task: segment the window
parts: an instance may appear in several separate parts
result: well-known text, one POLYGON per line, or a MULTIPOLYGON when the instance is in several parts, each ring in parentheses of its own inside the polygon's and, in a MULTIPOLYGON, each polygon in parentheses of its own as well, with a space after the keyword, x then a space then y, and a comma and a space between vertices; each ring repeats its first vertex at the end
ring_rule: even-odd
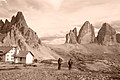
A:
POLYGON ((0 51, 0 53, 3 53, 3 51, 0 51))
POLYGON ((7 58, 7 62, 9 59, 10 58, 7 58))
POLYGON ((9 57, 9 55, 6 56, 9 57))
POLYGON ((11 60, 14 60, 14 58, 11 58, 11 60))
POLYGON ((22 61, 22 57, 20 57, 20 61, 22 61))
POLYGON ((12 48, 12 50, 15 50, 15 48, 12 48))

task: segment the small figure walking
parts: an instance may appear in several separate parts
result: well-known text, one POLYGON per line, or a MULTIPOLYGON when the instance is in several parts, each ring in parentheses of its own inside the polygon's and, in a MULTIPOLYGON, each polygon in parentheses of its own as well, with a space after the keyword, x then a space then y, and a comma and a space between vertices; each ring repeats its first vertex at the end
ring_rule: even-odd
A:
POLYGON ((71 59, 68 61, 68 63, 69 67, 68 65, 69 70, 71 70, 72 66, 73 63, 71 59))
POLYGON ((62 69, 61 68, 62 59, 60 57, 58 60, 58 70, 62 69))

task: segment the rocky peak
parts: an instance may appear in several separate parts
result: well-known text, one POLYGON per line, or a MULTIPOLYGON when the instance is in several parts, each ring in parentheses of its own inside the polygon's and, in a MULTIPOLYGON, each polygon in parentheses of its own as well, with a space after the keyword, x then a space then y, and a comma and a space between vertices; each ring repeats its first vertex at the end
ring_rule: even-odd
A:
POLYGON ((3 34, 8 32, 11 28, 10 24, 11 24, 6 18, 5 22, 1 28, 0 33, 4 33, 3 34))
POLYGON ((102 29, 104 33, 112 35, 116 33, 115 29, 111 27, 108 23, 105 23, 103 24, 101 29, 102 29))
POLYGON ((17 24, 15 25, 23 25, 24 27, 28 27, 24 17, 22 12, 18 12, 16 16, 17 17, 13 16, 11 20, 11 24, 13 25, 17 24))
POLYGON ((5 23, 5 25, 11 24, 10 23, 6 18, 5 23))
POLYGON ((18 11, 16 16, 18 19, 23 18, 24 18, 23 13, 19 11, 19 13, 18 11))
POLYGON ((91 25, 89 21, 87 21, 82 25, 86 27, 87 27, 91 25))
POLYGON ((77 43, 76 36, 76 34, 72 31, 74 30, 70 30, 69 37, 70 35, 70 39, 69 43, 76 44, 77 43))
POLYGON ((14 25, 16 22, 16 17, 14 15, 11 20, 11 24, 14 25))
POLYGON ((91 25, 89 21, 86 21, 81 28, 77 37, 77 28, 75 28, 68 33, 70 34, 66 34, 66 43, 73 43, 76 44, 74 43, 84 44, 93 43, 95 39, 94 28, 92 25, 92 23, 91 25))
POLYGON ((22 46, 25 47, 26 45, 26 44, 33 48, 39 47, 38 46, 40 43, 41 45, 41 42, 36 33, 37 32, 35 32, 30 28, 27 26, 25 19, 22 13, 23 12, 18 12, 17 15, 12 17, 11 22, 10 22, 6 19, 5 23, 1 29, 0 33, 5 34, 6 34, 6 38, 5 36, 2 40, 2 43, 6 45, 6 44, 10 45, 14 45, 12 44, 16 45, 22 41, 22 43, 20 44, 25 43, 22 45, 17 45, 21 48, 22 46))
POLYGON ((94 31, 94 26, 93 28, 92 23, 91 25, 89 21, 86 21, 81 28, 79 32, 78 39, 79 40, 77 40, 79 44, 84 44, 93 43, 94 41, 95 36, 94 31))
POLYGON ((0 26, 1 28, 4 24, 4 23, 1 19, 0 21, 0 26))
POLYGON ((75 44, 77 43, 77 29, 75 27, 73 30, 69 30, 71 31, 67 34, 66 35, 66 42, 64 43, 68 43, 75 44))
POLYGON ((75 27, 72 31, 75 35, 76 41, 77 39, 77 28, 75 27))
POLYGON ((25 20, 22 12, 18 12, 16 16, 16 22, 18 22, 24 20, 25 20))
POLYGON ((98 33, 97 40, 99 44, 104 45, 108 45, 106 46, 110 45, 114 45, 116 42, 116 33, 115 29, 111 27, 108 23, 104 23, 98 33))

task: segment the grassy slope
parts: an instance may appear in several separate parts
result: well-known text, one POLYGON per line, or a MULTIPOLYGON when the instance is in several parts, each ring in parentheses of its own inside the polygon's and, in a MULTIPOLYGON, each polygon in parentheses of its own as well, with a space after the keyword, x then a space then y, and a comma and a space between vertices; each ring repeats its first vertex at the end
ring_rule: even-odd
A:
MULTIPOLYGON (((76 69, 71 69, 73 70, 69 71, 68 68, 64 67, 63 66, 61 70, 57 70, 57 65, 48 64, 44 64, 40 63, 40 64, 36 66, 38 67, 27 66, 29 67, 23 67, 19 65, 17 68, 18 69, 8 70, 1 70, 0 68, 0 80, 106 80, 110 78, 108 74, 96 73, 92 73, 92 74, 87 72, 83 72, 76 69)), ((16 65, 11 65, 11 67, 14 66, 16 65)))
MULTIPOLYGON (((0 68, 0 79, 5 80, 116 80, 120 80, 120 75, 119 77, 120 71, 120 66, 119 68, 120 60, 120 47, 118 46, 110 46, 108 47, 95 44, 81 45, 75 44, 77 45, 68 44, 65 44, 61 45, 49 45, 50 49, 51 50, 56 54, 61 56, 65 61, 68 61, 71 57, 74 63, 73 69, 70 72, 68 69, 67 63, 62 64, 62 70, 57 70, 57 65, 50 64, 46 64, 40 63, 36 66, 38 67, 22 67, 18 66, 18 69, 16 69, 10 70, 5 70, 7 67, 10 68, 9 66, 0 68)), ((51 57, 52 55, 54 53, 51 53, 51 57)), ((15 66, 17 65, 13 65, 11 66, 15 66)), ((47 52, 46 54, 48 54, 47 52)))
POLYGON ((119 70, 120 66, 120 48, 119 44, 118 46, 105 46, 94 44, 81 45, 79 44, 64 44, 62 45, 50 45, 50 48, 55 51, 55 52, 63 57, 66 61, 70 59, 71 57, 73 60, 74 64, 78 69, 86 71, 86 70, 89 71, 87 70, 94 71, 103 71, 107 72, 105 71, 110 72, 115 71, 119 72, 120 68, 119 70))

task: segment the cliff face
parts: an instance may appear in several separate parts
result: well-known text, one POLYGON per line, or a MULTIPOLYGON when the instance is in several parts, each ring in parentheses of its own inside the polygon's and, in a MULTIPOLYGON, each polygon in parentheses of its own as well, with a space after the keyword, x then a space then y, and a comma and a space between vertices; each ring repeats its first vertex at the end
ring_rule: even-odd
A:
POLYGON ((69 32, 70 33, 66 35, 66 43, 77 44, 75 43, 84 44, 93 43, 94 41, 95 36, 94 31, 94 27, 91 25, 93 24, 91 24, 87 21, 86 21, 81 28, 77 37, 77 29, 75 28, 69 32))
POLYGON ((93 43, 94 41, 95 36, 94 31, 94 27, 91 25, 93 24, 91 24, 87 21, 86 21, 81 28, 79 32, 78 39, 78 43, 80 44, 84 44, 93 43))
POLYGON ((5 24, 1 19, 0 22, 0 46, 16 46, 22 50, 28 50, 32 52, 34 54, 35 58, 40 59, 56 59, 60 57, 59 55, 58 55, 54 52, 48 47, 44 44, 42 44, 40 38, 38 38, 37 34, 30 28, 28 26, 22 13, 23 12, 18 12, 16 16, 13 16, 10 22, 6 19, 5 24))
POLYGON ((98 33, 97 40, 99 44, 109 46, 107 45, 112 45, 116 44, 117 40, 116 42, 116 33, 115 29, 111 27, 108 23, 104 23, 98 33))
POLYGON ((119 34, 116 35, 116 33, 115 29, 111 27, 108 23, 104 23, 98 33, 97 37, 95 37, 94 28, 92 25, 92 24, 89 23, 89 21, 86 21, 83 25, 79 31, 78 37, 77 34, 77 29, 76 28, 70 31, 69 34, 66 35, 66 43, 77 44, 77 43, 80 44, 84 44, 95 43, 108 46, 111 45, 117 45, 115 44, 120 42, 119 38, 119 34))
POLYGON ((75 44, 77 43, 77 29, 75 27, 73 30, 69 30, 71 31, 67 34, 66 35, 66 43, 70 43, 75 44))
POLYGON ((11 22, 10 22, 6 19, 5 23, 4 24, 1 20, 0 24, 1 22, 1 26, 0 33, 2 34, 6 34, 6 36, 2 39, 1 43, 2 41, 3 45, 16 45, 16 43, 21 49, 25 49, 27 48, 22 48, 22 46, 25 47, 22 45, 18 45, 18 43, 19 43, 24 40, 25 43, 34 48, 37 48, 40 43, 41 45, 41 42, 36 33, 37 32, 35 32, 30 28, 28 26, 26 22, 22 13, 23 12, 18 12, 17 15, 12 17, 11 22))
POLYGON ((120 42, 120 33, 117 33, 116 35, 116 39, 119 44, 120 42))

